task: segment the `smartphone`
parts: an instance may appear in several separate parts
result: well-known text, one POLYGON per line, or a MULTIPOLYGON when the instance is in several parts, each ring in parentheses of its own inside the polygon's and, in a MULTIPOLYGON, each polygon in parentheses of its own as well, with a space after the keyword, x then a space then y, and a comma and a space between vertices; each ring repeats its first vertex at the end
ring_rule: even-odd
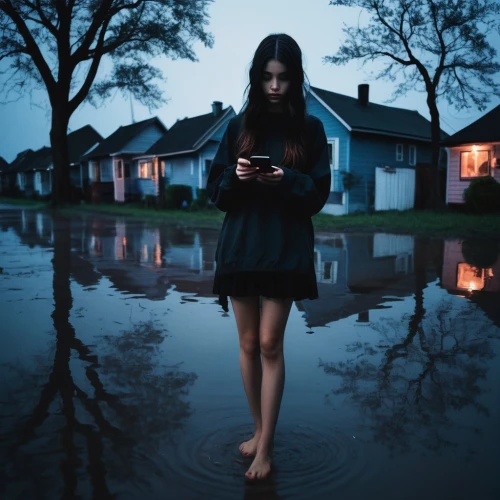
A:
POLYGON ((272 166, 270 156, 251 156, 250 159, 251 166, 257 168, 260 173, 270 173, 275 172, 276 168, 272 166))

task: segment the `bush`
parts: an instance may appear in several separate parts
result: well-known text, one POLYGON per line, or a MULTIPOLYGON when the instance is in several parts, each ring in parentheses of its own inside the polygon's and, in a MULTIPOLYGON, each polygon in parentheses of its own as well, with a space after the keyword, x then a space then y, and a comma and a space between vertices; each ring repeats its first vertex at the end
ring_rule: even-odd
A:
POLYGON ((187 185, 170 185, 165 187, 165 208, 170 209, 178 209, 182 208, 183 202, 186 201, 189 207, 191 204, 193 199, 192 188, 187 185))
POLYGON ((475 178, 464 192, 463 197, 467 211, 474 213, 488 213, 500 211, 500 184, 492 176, 485 176, 483 177, 475 178))
POLYGON ((211 206, 209 198, 206 189, 198 188, 196 190, 196 199, 193 200, 191 204, 190 208, 194 210, 200 210, 204 209, 211 208, 211 206))

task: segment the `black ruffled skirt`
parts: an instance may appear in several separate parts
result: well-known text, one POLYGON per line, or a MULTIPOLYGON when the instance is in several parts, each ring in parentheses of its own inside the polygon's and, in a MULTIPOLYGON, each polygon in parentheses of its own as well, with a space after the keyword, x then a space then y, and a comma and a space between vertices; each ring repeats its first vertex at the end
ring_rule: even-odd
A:
POLYGON ((318 297, 318 292, 316 278, 314 274, 304 274, 288 272, 242 272, 230 274, 219 275, 215 274, 213 289, 213 293, 219 296, 219 303, 222 307, 224 311, 228 312, 228 297, 237 297, 260 296, 272 298, 291 298, 294 300, 314 299, 318 297))

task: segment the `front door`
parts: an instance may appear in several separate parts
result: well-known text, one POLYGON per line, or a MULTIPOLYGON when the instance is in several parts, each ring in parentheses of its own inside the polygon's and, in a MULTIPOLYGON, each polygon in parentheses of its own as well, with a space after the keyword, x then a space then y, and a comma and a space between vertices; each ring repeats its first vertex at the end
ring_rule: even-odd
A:
POLYGON ((115 201, 121 202, 125 202, 125 196, 124 173, 124 163, 122 159, 114 160, 114 181, 115 201))

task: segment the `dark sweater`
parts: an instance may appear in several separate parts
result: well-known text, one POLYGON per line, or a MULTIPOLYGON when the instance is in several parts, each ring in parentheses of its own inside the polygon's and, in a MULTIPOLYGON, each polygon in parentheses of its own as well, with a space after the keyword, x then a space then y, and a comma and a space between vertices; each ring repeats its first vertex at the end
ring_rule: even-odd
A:
POLYGON ((256 154, 271 156, 272 164, 283 169, 285 175, 277 185, 264 185, 255 180, 249 181, 240 181, 236 174, 235 145, 239 135, 243 116, 239 114, 230 121, 211 166, 207 184, 208 195, 217 208, 226 212, 219 239, 216 254, 216 273, 219 275, 249 271, 275 271, 314 275, 314 236, 311 217, 322 209, 329 195, 331 178, 326 135, 321 121, 311 115, 306 116, 306 139, 307 163, 294 170, 280 165, 284 150, 285 114, 269 113, 265 124, 266 137, 256 154))

